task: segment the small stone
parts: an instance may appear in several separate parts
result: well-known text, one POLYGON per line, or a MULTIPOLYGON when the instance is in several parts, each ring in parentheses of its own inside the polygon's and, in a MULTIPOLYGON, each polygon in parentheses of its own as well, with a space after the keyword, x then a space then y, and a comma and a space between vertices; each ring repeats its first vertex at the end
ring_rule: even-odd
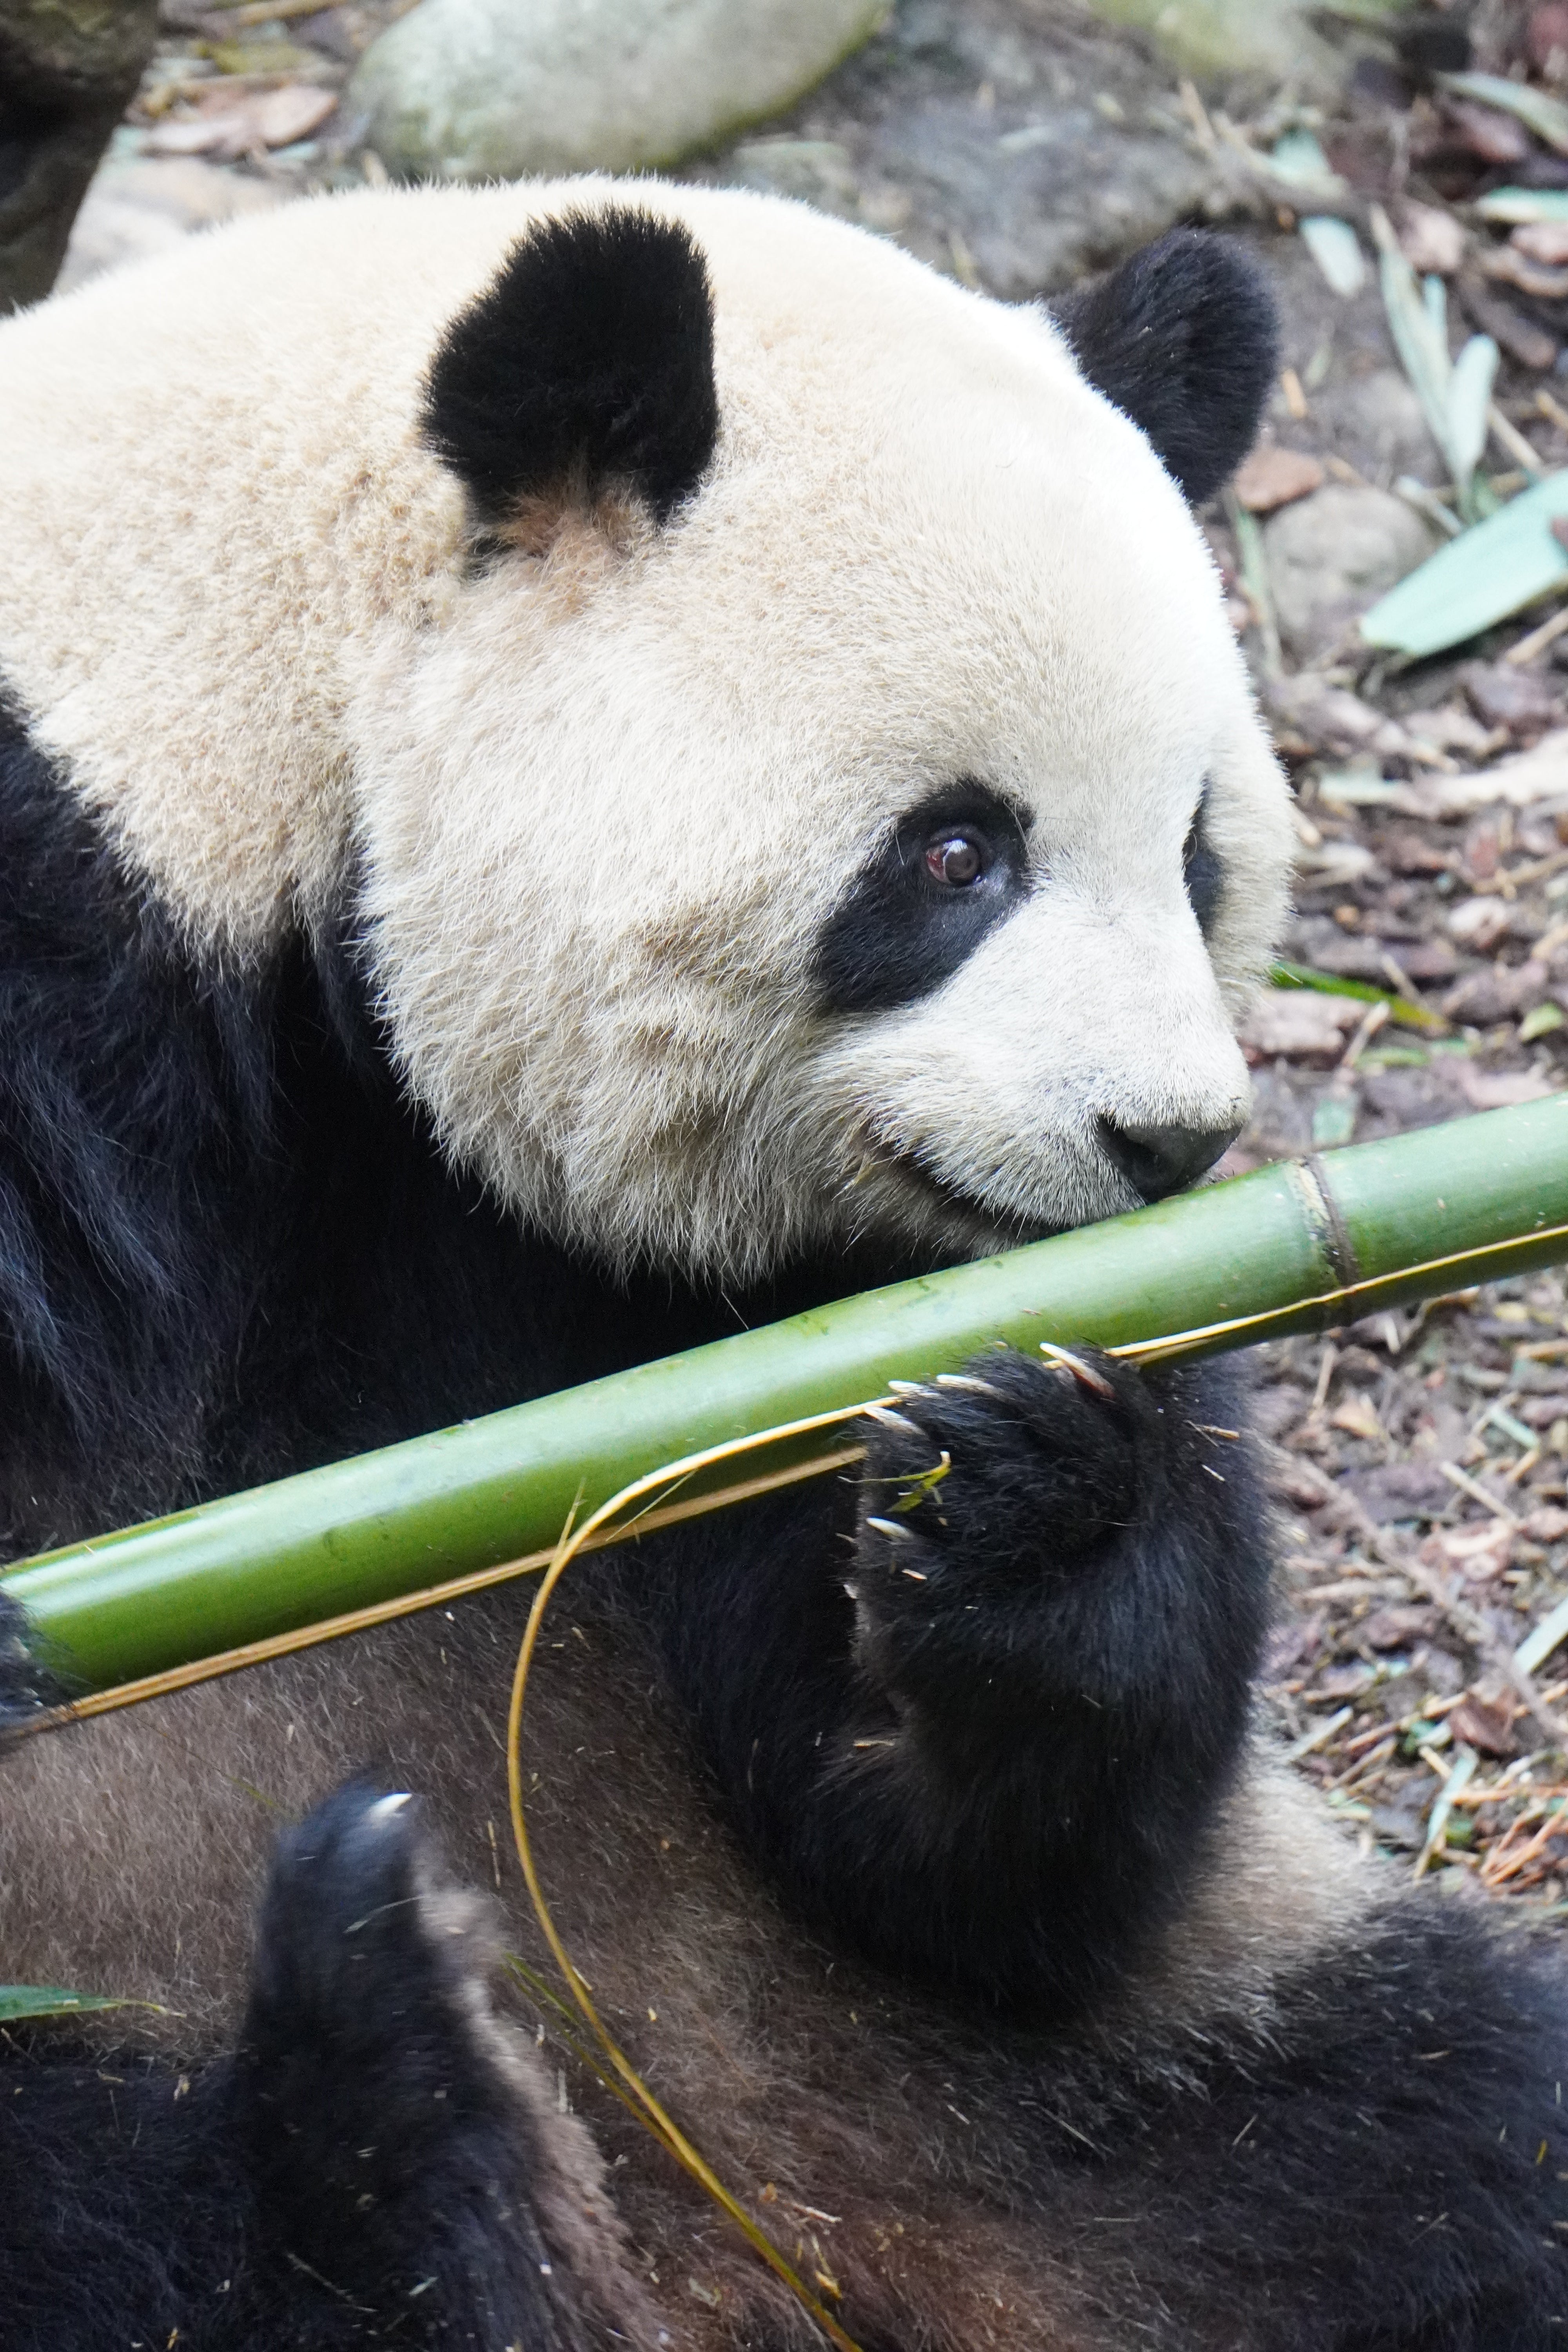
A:
MULTIPOLYGON (((1389 979, 1385 960, 1392 952, 1380 937, 1358 930, 1345 937, 1326 930, 1313 934, 1313 945, 1309 960, 1317 969, 1342 977, 1387 986, 1389 979)), ((1403 964, 1406 943, 1400 941, 1393 951, 1403 964)), ((1335 909, 1336 920, 1342 910, 1335 909)))
POLYGON ((1237 473, 1232 485, 1241 506, 1255 513, 1269 513, 1321 488, 1325 478, 1323 465, 1310 455, 1274 446, 1255 447, 1237 473))
POLYGON ((1384 366, 1362 377, 1333 373, 1313 396, 1313 412, 1328 446, 1353 464, 1364 477, 1388 479, 1405 472, 1429 483, 1444 478, 1426 415, 1417 394, 1401 370, 1384 366))
POLYGON ((1515 1018, 1544 1000, 1551 976, 1545 965, 1533 959, 1515 967, 1498 962, 1489 969, 1465 974, 1444 997, 1441 1009, 1447 1019, 1471 1026, 1485 1027, 1515 1018))
MULTIPOLYGON (((1433 1464, 1410 1460, 1395 1461, 1349 1473, 1341 1480, 1376 1523, 1385 1524, 1436 1517, 1453 1503, 1453 1490, 1433 1464)), ((1430 1611, 1392 1608, 1383 1612, 1358 1629, 1368 1644, 1375 1649, 1400 1646, 1430 1632, 1435 1622, 1430 1611)))
POLYGON ((1450 934, 1463 944, 1484 954, 1510 930, 1512 909, 1500 897, 1477 896, 1463 902, 1450 910, 1446 920, 1450 934))
POLYGON ((1517 1743, 1511 1728, 1511 1710, 1503 1704, 1489 1704, 1469 1692, 1448 1712, 1447 1722, 1456 1740, 1494 1758, 1508 1758, 1517 1753, 1517 1743))
POLYGON ((1545 1098, 1556 1091, 1550 1078, 1534 1068, 1483 1070, 1469 1059, 1457 1059, 1456 1082, 1473 1110, 1488 1110, 1545 1098))
POLYGON ((1480 331, 1489 334, 1507 354, 1527 368, 1542 372, 1552 366, 1558 350, 1557 340, 1504 299, 1487 291, 1480 283, 1467 277, 1459 280, 1461 298, 1473 322, 1480 331))
POLYGON ((1367 1009, 1360 1001, 1304 989, 1264 989, 1244 1017, 1238 1034, 1248 1061, 1283 1057, 1313 1062, 1337 1062, 1349 1035, 1367 1009))
POLYGON ((1447 210, 1410 201, 1405 206, 1398 228, 1398 244, 1411 266, 1418 274, 1435 273, 1447 277, 1456 274, 1464 261, 1467 239, 1460 221, 1447 210))
POLYGON ((669 163, 784 110, 866 39, 885 14, 879 0, 423 0, 367 48, 348 88, 344 111, 367 117, 365 141, 396 174, 471 181, 590 170, 629 171, 669 163))
POLYGON ((1345 755, 1364 750, 1398 754, 1407 747, 1404 730, 1351 691, 1332 685, 1319 673, 1306 670, 1268 681, 1264 691, 1271 715, 1287 730, 1301 737, 1309 749, 1345 755))
POLYGON ((1418 985, 1426 985, 1454 977, 1457 966, 1454 951, 1444 940, 1398 940, 1387 949, 1390 960, 1400 968, 1408 981, 1418 985))
POLYGON ((1494 664, 1470 663, 1461 675, 1465 691, 1479 718, 1489 728, 1504 727, 1516 736, 1537 738, 1563 717, 1561 695, 1554 684, 1540 672, 1500 662, 1494 664))
POLYGON ((1438 542, 1434 528, 1400 498, 1369 487, 1330 484, 1270 516, 1263 527, 1264 548, 1280 635, 1295 656, 1307 660, 1327 652, 1373 602, 1434 552, 1438 542))
POLYGON ((1387 1605, 1373 1612, 1356 1626, 1357 1637, 1369 1647, 1381 1653, 1400 1648, 1430 1633, 1436 1626, 1436 1612, 1429 1604, 1387 1605))
POLYGON ((1525 47, 1531 66, 1550 79, 1563 79, 1568 73, 1568 5, 1562 0, 1545 0, 1545 4, 1531 9, 1526 28, 1525 47))
POLYGON ((1518 225, 1511 231, 1510 243, 1528 259, 1547 268, 1568 266, 1568 221, 1542 221, 1518 225))
POLYGON ((1520 163, 1535 152, 1528 129, 1513 115, 1466 100, 1450 100, 1445 109, 1455 144, 1486 163, 1497 164, 1520 163))
POLYGON ((1312 1687, 1312 1695, 1326 1700, 1341 1700, 1357 1696, 1372 1679, 1373 1670, 1363 1660, 1329 1666, 1317 1678, 1312 1687))

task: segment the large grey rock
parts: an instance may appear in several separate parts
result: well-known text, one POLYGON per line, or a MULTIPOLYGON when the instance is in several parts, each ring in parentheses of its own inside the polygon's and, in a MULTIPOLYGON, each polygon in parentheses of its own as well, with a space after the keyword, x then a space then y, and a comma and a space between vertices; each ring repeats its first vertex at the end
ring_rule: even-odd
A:
POLYGON ((1336 372, 1312 396, 1312 411, 1324 445, 1347 457, 1366 476, 1385 481, 1403 472, 1432 484, 1447 478, 1447 468, 1439 459, 1421 401, 1406 377, 1397 368, 1384 367, 1358 377, 1336 372))
POLYGON ((1281 640, 1303 662, 1326 656, 1355 618, 1433 552, 1439 542, 1434 528, 1399 497, 1369 487, 1329 484, 1310 496, 1273 514, 1263 526, 1263 546, 1281 640))
POLYGON ((671 163, 696 148, 710 146, 787 107, 866 38, 884 14, 883 0, 423 0, 367 50, 349 87, 346 110, 366 118, 365 142, 397 174, 467 180, 599 169, 623 171, 671 163))
POLYGON ((1221 173, 1195 147, 1165 66, 1146 55, 1146 45, 1101 26, 1069 0, 903 0, 881 32, 809 100, 789 125, 690 168, 694 175, 788 194, 889 235, 931 265, 1011 300, 1051 294, 1114 262, 1176 221, 1203 216, 1220 194, 1221 173))
POLYGON ((1289 82, 1299 96, 1327 97, 1342 79, 1339 59, 1310 25, 1310 11, 1292 0, 1088 0, 1092 13, 1109 23, 1137 27, 1150 34, 1160 49, 1183 71, 1212 83, 1239 79, 1289 82))

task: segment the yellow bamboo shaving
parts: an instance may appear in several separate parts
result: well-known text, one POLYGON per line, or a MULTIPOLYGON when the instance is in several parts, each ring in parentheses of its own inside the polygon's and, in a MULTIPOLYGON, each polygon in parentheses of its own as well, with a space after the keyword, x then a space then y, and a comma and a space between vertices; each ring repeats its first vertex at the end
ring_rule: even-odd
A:
POLYGON ((1253 1343, 1294 1328, 1297 1318, 1357 1304, 1363 1314, 1376 1305, 1380 1294, 1438 1273, 1461 1271, 1479 1260, 1487 1262, 1489 1280, 1505 1278, 1492 1263, 1509 1250, 1538 1249, 1542 1243, 1568 1239, 1568 1223, 1434 1258, 1276 1307, 1147 1340, 1125 1343, 1106 1349, 1106 1354, 1142 1364, 1156 1362, 1205 1347, 1219 1339, 1236 1346, 1246 1333, 1253 1343))
MULTIPOLYGON (((66 1727, 73 1723, 168 1696, 205 1682, 422 1612, 546 1570, 556 1556, 552 1547, 145 1676, 86 1695, 24 1719, 7 1732, 7 1740, 66 1727)), ((627 1527, 598 1532, 583 1548, 602 1549, 863 1461, 866 1448, 850 1446, 651 1512, 627 1527)), ((843 1413, 820 1416, 823 1424, 851 1418, 859 1408, 848 1407, 843 1413)), ((768 1432, 757 1443, 765 1442, 777 1433, 768 1432)))
MULTIPOLYGON (((855 1416, 867 1409, 864 1404, 794 1422, 692 1454, 632 1482, 599 1507, 574 1531, 569 1523, 533 1598, 513 1681, 506 1736, 509 1798, 512 1831, 522 1873, 542 1931, 574 2003, 602 2053, 602 2062, 581 2051, 597 2074, 742 2232, 751 2245, 841 2352, 859 2352, 859 2348, 726 2187, 659 2103, 606 2029, 553 1921, 540 1882, 528 1833, 523 1803, 521 1757, 522 1718, 528 1679, 550 1599, 569 1567, 610 1522, 643 1498, 665 1492, 718 1463, 855 1416)), ((653 1523, 653 1513, 636 1517, 622 1533, 641 1532, 653 1523)))

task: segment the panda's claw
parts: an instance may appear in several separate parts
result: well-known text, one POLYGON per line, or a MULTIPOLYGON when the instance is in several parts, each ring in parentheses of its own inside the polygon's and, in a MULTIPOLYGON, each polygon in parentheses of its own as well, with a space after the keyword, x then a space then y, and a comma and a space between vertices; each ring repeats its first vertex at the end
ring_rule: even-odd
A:
POLYGON ((1117 1392, 1111 1381, 1079 1356, 1051 1341, 1040 1341, 1039 1351, 1052 1366, 1061 1370, 1104 1401, 1114 1401, 1117 1392))
MULTIPOLYGON (((1049 1344, 1046 1355, 989 1349, 970 1370, 942 1375, 921 1393, 905 1396, 906 1412, 879 1408, 870 1417, 860 1539, 886 1559, 886 1548, 897 1547, 897 1566, 937 1573, 954 1610, 1015 1591, 1022 1599, 1037 1575, 1060 1571, 1117 1542, 1142 1514, 1142 1498, 1158 1472, 1170 1433, 1136 1369, 1049 1344), (898 1508, 889 1512, 885 1496, 899 1491, 898 1508)), ((874 1580, 883 1607, 894 1607, 883 1579, 874 1580)))
POLYGON ((908 1435, 920 1437, 922 1433, 914 1423, 890 1408, 876 1402, 863 1407, 863 1417, 875 1421, 886 1427, 899 1431, 908 1435))

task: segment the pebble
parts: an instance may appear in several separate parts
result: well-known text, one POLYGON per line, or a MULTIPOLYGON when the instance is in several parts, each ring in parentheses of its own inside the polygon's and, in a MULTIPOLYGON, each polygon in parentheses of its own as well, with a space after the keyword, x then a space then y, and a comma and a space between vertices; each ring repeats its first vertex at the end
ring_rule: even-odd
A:
POLYGON ((1463 225, 1450 210, 1407 200, 1400 220, 1398 240, 1405 257, 1419 275, 1433 273, 1449 277, 1457 273, 1464 262, 1467 240, 1463 225))
POLYGON ((1088 0, 1094 14, 1110 24, 1138 26, 1150 34, 1158 48, 1185 72, 1203 79, 1227 81, 1236 77, 1254 76, 1288 83, 1293 92, 1321 97, 1339 89, 1343 68, 1310 22, 1310 12, 1289 0, 1088 0))
POLYGON ((1335 374, 1312 395, 1312 418, 1328 446, 1352 455, 1363 471, 1388 478, 1406 472, 1429 484, 1446 478, 1419 397, 1402 371, 1382 366, 1363 375, 1335 374))
POLYGON ((1444 1016, 1454 1022, 1483 1028, 1515 1018, 1544 1000, 1552 975, 1545 965, 1533 959, 1513 967, 1500 961, 1491 967, 1466 974, 1444 996, 1441 1007, 1444 1016))
POLYGON ((885 12, 878 0, 422 0, 367 49, 345 93, 344 114, 363 119, 365 142, 395 175, 468 181, 593 170, 629 171, 668 163, 784 110, 868 37, 885 12))
POLYGON ((1323 485, 1326 477, 1321 461, 1308 454, 1276 446, 1264 445, 1254 449, 1237 472, 1232 485, 1239 503, 1253 513, 1268 513, 1313 492, 1323 485))
POLYGON ((1460 675, 1465 692, 1479 718, 1489 728, 1505 728, 1516 737, 1538 737, 1564 716, 1560 684, 1528 667, 1477 662, 1468 665, 1460 675))
POLYGON ((1339 1060, 1348 1038, 1368 1009, 1362 1001, 1302 988, 1262 990, 1245 1016, 1237 1035, 1249 1062, 1281 1056, 1321 1063, 1339 1060))
POLYGON ((1280 636, 1290 652, 1305 662, 1328 652, 1364 610, 1432 553, 1439 543, 1434 528, 1400 498, 1372 488, 1331 483, 1270 516, 1263 527, 1264 548, 1280 636))

